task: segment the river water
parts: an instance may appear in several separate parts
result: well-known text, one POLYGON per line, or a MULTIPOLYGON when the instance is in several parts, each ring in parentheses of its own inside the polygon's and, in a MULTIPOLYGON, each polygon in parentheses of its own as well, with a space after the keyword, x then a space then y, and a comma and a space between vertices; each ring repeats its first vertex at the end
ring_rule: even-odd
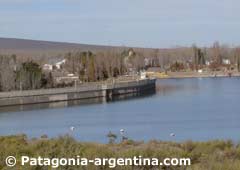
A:
POLYGON ((123 100, 120 100, 108 103, 83 104, 70 107, 43 109, 38 109, 45 107, 37 106, 31 106, 36 110, 19 111, 19 108, 9 108, 1 109, 0 118, 0 136, 18 134, 26 134, 30 137, 39 137, 44 134, 53 137, 68 134, 82 141, 89 141, 106 143, 108 140, 106 136, 109 131, 116 134, 120 137, 120 129, 124 129, 127 137, 134 140, 141 140, 148 141, 152 139, 172 141, 183 141, 187 140, 202 141, 217 139, 232 140, 236 142, 240 142, 240 78, 194 78, 192 79, 165 79, 157 81, 157 89, 156 94, 123 100), (75 127, 72 132, 70 127, 75 127))

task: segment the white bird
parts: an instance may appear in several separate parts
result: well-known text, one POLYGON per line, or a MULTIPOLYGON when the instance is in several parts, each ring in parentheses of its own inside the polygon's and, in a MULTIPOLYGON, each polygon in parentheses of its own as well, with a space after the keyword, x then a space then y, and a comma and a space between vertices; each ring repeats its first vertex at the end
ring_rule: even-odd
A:
POLYGON ((123 134, 124 133, 124 129, 120 129, 120 133, 123 134))
POLYGON ((175 134, 173 133, 170 134, 171 137, 175 137, 175 134))
POLYGON ((76 130, 75 129, 75 127, 71 126, 70 129, 72 131, 76 130))

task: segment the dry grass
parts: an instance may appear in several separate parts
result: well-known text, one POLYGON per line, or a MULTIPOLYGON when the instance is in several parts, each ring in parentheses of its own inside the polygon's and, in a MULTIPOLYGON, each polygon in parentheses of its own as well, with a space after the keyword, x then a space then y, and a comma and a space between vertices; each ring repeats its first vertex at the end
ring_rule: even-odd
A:
MULTIPOLYGON (((181 143, 157 141, 150 141, 147 143, 142 142, 128 141, 118 144, 107 144, 87 143, 75 141, 75 140, 68 136, 61 137, 54 139, 36 139, 28 140, 25 135, 18 136, 0 137, 0 169, 8 169, 5 165, 4 159, 10 155, 16 156, 19 160, 21 155, 25 155, 35 157, 39 156, 52 158, 57 157, 57 158, 66 157, 76 157, 76 155, 93 159, 97 157, 104 158, 117 157, 127 157, 127 158, 140 155, 144 157, 155 157, 161 160, 165 158, 172 157, 174 158, 191 157, 192 165, 188 167, 161 167, 161 169, 170 170, 238 170, 240 166, 240 145, 235 145, 230 141, 220 141, 196 142, 189 141, 181 143)), ((136 170, 139 169, 146 169, 148 170, 156 168, 144 167, 118 167, 114 169, 136 170)), ((16 169, 37 169, 49 169, 49 167, 26 167, 17 166, 16 169)), ((90 166, 86 169, 92 170, 109 169, 108 166, 104 166, 98 167, 90 166)), ((61 169, 85 169, 87 167, 61 167, 61 169)))

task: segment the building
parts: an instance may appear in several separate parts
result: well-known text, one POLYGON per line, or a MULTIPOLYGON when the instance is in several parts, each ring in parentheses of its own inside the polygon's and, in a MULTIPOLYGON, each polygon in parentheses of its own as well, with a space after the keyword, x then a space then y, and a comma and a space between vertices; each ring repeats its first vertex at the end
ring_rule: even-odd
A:
POLYGON ((146 72, 145 71, 141 71, 140 74, 140 79, 146 79, 147 75, 146 77, 146 72))
POLYGON ((210 66, 211 62, 210 61, 206 61, 205 64, 208 66, 210 66))
POLYGON ((79 77, 71 73, 67 74, 66 73, 62 73, 60 74, 59 72, 57 76, 55 76, 55 80, 57 84, 63 83, 67 84, 70 83, 79 82, 79 77))
POLYGON ((53 65, 49 64, 44 64, 42 68, 44 71, 52 71, 53 69, 53 65))
POLYGON ((64 59, 56 63, 55 64, 56 68, 59 69, 60 69, 62 65, 66 63, 66 59, 64 59))
POLYGON ((222 62, 223 64, 230 65, 231 63, 229 59, 223 59, 222 62))
POLYGON ((58 59, 51 59, 50 61, 42 66, 42 69, 45 71, 53 71, 55 69, 61 69, 61 66, 66 63, 66 59, 58 60, 60 59, 56 60, 58 59))

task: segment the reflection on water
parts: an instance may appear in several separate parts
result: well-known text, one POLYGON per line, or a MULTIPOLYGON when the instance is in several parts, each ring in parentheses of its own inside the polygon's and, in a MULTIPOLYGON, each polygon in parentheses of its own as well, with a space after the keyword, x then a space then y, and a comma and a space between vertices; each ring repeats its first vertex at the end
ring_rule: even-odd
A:
POLYGON ((113 96, 113 98, 109 101, 107 101, 103 98, 93 98, 77 100, 64 101, 58 102, 42 103, 36 104, 22 105, 12 106, 0 107, 0 113, 3 112, 7 112, 26 111, 44 109, 60 108, 78 106, 84 105, 99 104, 109 102, 115 102, 123 100, 129 100, 139 98, 148 97, 155 94, 157 90, 153 89, 152 90, 148 90, 144 92, 138 93, 131 93, 120 95, 113 96))
MULTIPOLYGON (((182 81, 180 80, 179 79, 179 83, 177 79, 173 79, 177 82, 175 84, 171 83, 168 83, 174 80, 170 80, 166 79, 168 80, 159 80, 156 86, 156 91, 158 95, 162 95, 165 96, 176 93, 176 92, 181 91, 185 91, 192 92, 196 91, 200 89, 199 82, 194 81, 188 84, 184 84, 180 83, 182 81)), ((202 80, 200 79, 199 79, 200 81, 202 80)))
POLYGON ((150 90, 144 91, 140 93, 130 93, 122 95, 119 95, 113 96, 112 100, 108 102, 116 102, 124 100, 132 100, 136 99, 141 98, 141 99, 153 96, 155 93, 156 95, 156 89, 152 89, 150 90))
POLYGON ((158 95, 163 95, 163 96, 167 95, 171 93, 173 93, 179 90, 183 89, 183 87, 178 85, 160 85, 158 82, 158 85, 156 87, 156 91, 158 95))
POLYGON ((22 105, 12 106, 0 107, 0 115, 1 113, 2 112, 10 112, 21 111, 25 111, 47 109, 60 108, 76 106, 81 105, 85 105, 101 103, 103 102, 103 99, 101 98, 93 98, 89 99, 76 100, 64 101, 58 102, 42 103, 36 104, 22 105))

